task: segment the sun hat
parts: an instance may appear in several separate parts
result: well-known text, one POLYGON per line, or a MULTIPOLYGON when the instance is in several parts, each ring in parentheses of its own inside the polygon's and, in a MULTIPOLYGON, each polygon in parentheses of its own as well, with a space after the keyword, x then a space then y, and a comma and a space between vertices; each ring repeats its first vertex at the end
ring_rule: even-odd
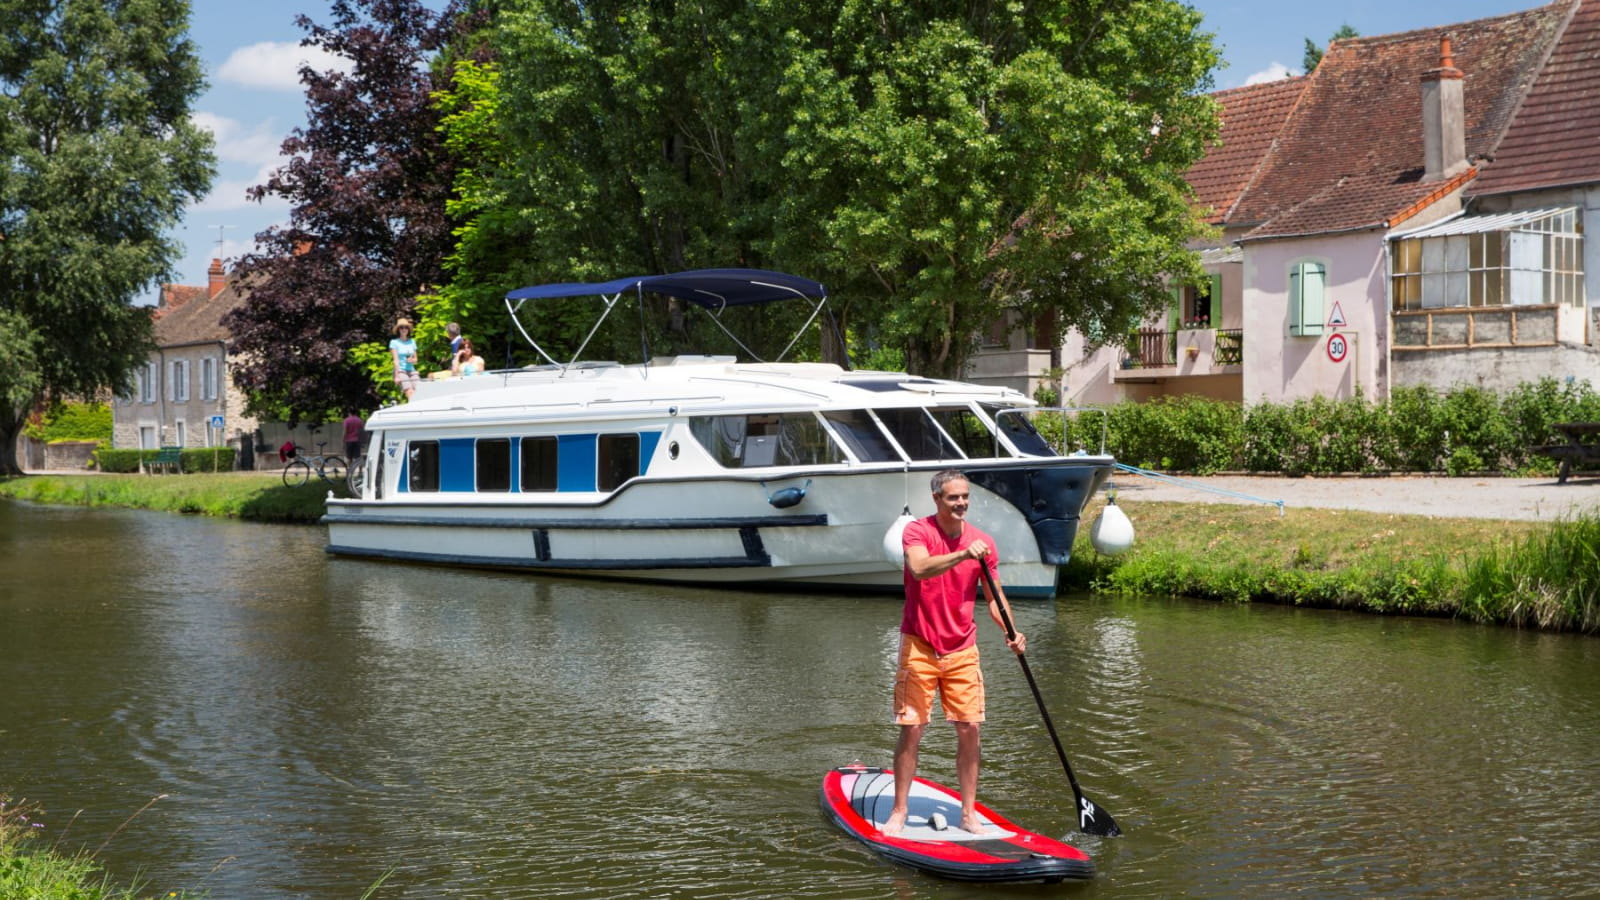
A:
POLYGON ((399 329, 403 327, 415 331, 412 321, 408 318, 402 317, 395 324, 394 329, 394 333, 398 333, 399 329))

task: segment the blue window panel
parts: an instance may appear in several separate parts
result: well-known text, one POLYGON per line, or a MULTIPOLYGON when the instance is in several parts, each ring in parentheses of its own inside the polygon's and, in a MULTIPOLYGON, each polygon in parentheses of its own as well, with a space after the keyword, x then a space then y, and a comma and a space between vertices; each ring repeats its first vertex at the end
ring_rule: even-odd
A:
POLYGON ((475 488, 475 468, 474 441, 471 437, 440 440, 440 492, 472 492, 475 488))
POLYGON ((409 493, 410 489, 409 485, 408 454, 404 452, 400 452, 400 466, 399 479, 397 487, 398 492, 403 493, 409 493))
POLYGON ((639 475, 646 474, 651 460, 661 437, 661 432, 642 432, 639 436, 641 441, 639 467, 639 475))
POLYGON ((597 434, 582 434, 578 435, 560 435, 558 441, 557 488, 561 492, 594 492, 597 488, 597 434))
POLYGON ((511 455, 510 459, 511 471, 511 479, 510 492, 515 493, 521 491, 520 478, 520 458, 521 440, 514 437, 511 441, 511 455))

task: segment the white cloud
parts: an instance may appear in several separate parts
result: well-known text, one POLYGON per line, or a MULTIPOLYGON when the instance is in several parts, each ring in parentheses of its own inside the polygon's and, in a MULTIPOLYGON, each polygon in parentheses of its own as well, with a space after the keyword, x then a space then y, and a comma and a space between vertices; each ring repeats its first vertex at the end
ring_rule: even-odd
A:
POLYGON ((300 92, 305 89, 299 80, 299 69, 304 63, 319 71, 334 70, 345 72, 351 71, 351 61, 316 47, 304 47, 295 42, 262 42, 235 49, 218 69, 216 74, 219 79, 246 87, 275 91, 300 92))
POLYGON ((258 202, 249 199, 246 192, 252 187, 263 184, 278 166, 276 162, 259 168, 254 176, 241 179, 223 179, 214 184, 212 190, 203 200, 189 208, 190 212, 224 212, 242 210, 286 214, 289 208, 288 201, 275 195, 268 195, 258 202))
POLYGON ((1288 77, 1303 74, 1298 70, 1292 69, 1282 63, 1274 61, 1266 69, 1256 72, 1245 79, 1244 84, 1251 85, 1275 81, 1288 77))
POLYGON ((215 140, 219 160, 226 163, 241 163, 257 166, 278 164, 281 144, 287 133, 280 130, 271 118, 249 125, 227 117, 201 111, 192 115, 192 121, 198 127, 211 132, 215 140))

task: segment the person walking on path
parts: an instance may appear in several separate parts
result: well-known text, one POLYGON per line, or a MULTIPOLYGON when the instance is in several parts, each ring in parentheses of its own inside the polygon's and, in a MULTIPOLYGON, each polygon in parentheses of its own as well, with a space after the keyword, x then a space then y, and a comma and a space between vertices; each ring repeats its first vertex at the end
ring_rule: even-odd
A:
MULTIPOLYGON (((891 813, 882 830, 889 835, 901 833, 906 822, 910 789, 916 774, 921 737, 930 719, 933 696, 937 692, 946 719, 954 725, 957 739, 957 774, 962 806, 961 828, 980 835, 985 829, 975 810, 981 756, 980 726, 984 719, 985 696, 976 638, 975 606, 981 566, 987 566, 994 579, 994 591, 983 585, 990 618, 1004 631, 1000 610, 1007 602, 996 573, 997 549, 991 537, 966 520, 971 488, 963 472, 951 469, 934 474, 931 485, 936 514, 909 523, 903 532, 905 601, 901 626, 902 637, 894 689, 894 718, 900 729, 894 756, 895 797, 891 813)), ((1007 640, 1007 647, 1017 654, 1025 652, 1026 637, 1019 631, 1007 640)))
POLYGON ((343 419, 344 433, 343 437, 346 459, 348 463, 353 465, 360 455, 363 440, 364 420, 358 413, 352 411, 343 419))
POLYGON ((411 399, 419 383, 417 368, 417 350, 416 343, 412 336, 413 324, 409 318, 400 318, 396 323, 394 331, 396 337, 389 342, 393 364, 393 379, 395 384, 400 387, 407 402, 411 399))

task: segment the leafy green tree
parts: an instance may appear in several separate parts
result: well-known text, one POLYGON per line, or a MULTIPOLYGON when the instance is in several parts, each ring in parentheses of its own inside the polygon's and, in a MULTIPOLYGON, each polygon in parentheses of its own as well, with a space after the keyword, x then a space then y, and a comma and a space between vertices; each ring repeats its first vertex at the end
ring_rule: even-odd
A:
POLYGON ((134 305, 137 297, 170 273, 181 251, 169 236, 188 202, 202 198, 215 176, 211 137, 190 123, 190 107, 204 85, 195 47, 187 36, 189 5, 181 0, 65 0, 53 3, 0 0, 0 263, 0 409, 0 474, 18 473, 15 440, 30 411, 46 397, 88 396, 105 387, 127 391, 135 368, 145 362, 152 342, 149 309, 134 305))
MULTIPOLYGON (((824 4, 774 0, 660 6, 639 1, 508 0, 496 39, 502 52, 501 155, 490 193, 508 206, 487 242, 515 244, 526 280, 580 280, 696 266, 760 265, 800 272, 823 279, 868 341, 901 351, 911 369, 928 374, 958 374, 986 325, 1010 307, 1098 337, 1122 332, 1146 311, 1166 304, 1165 277, 1198 278, 1199 263, 1183 245, 1202 233, 1183 174, 1217 132, 1214 103, 1204 95, 1217 54, 1194 9, 1170 0, 1072 0, 1010 5, 876 1, 824 4)), ((475 279, 478 263, 465 258, 455 277, 475 279)))
MULTIPOLYGON (((1305 42, 1302 69, 1307 74, 1314 72, 1325 51, 1309 38, 1305 38, 1305 42)), ((1359 36, 1358 32, 1346 22, 1329 38, 1329 45, 1334 41, 1359 36)))

